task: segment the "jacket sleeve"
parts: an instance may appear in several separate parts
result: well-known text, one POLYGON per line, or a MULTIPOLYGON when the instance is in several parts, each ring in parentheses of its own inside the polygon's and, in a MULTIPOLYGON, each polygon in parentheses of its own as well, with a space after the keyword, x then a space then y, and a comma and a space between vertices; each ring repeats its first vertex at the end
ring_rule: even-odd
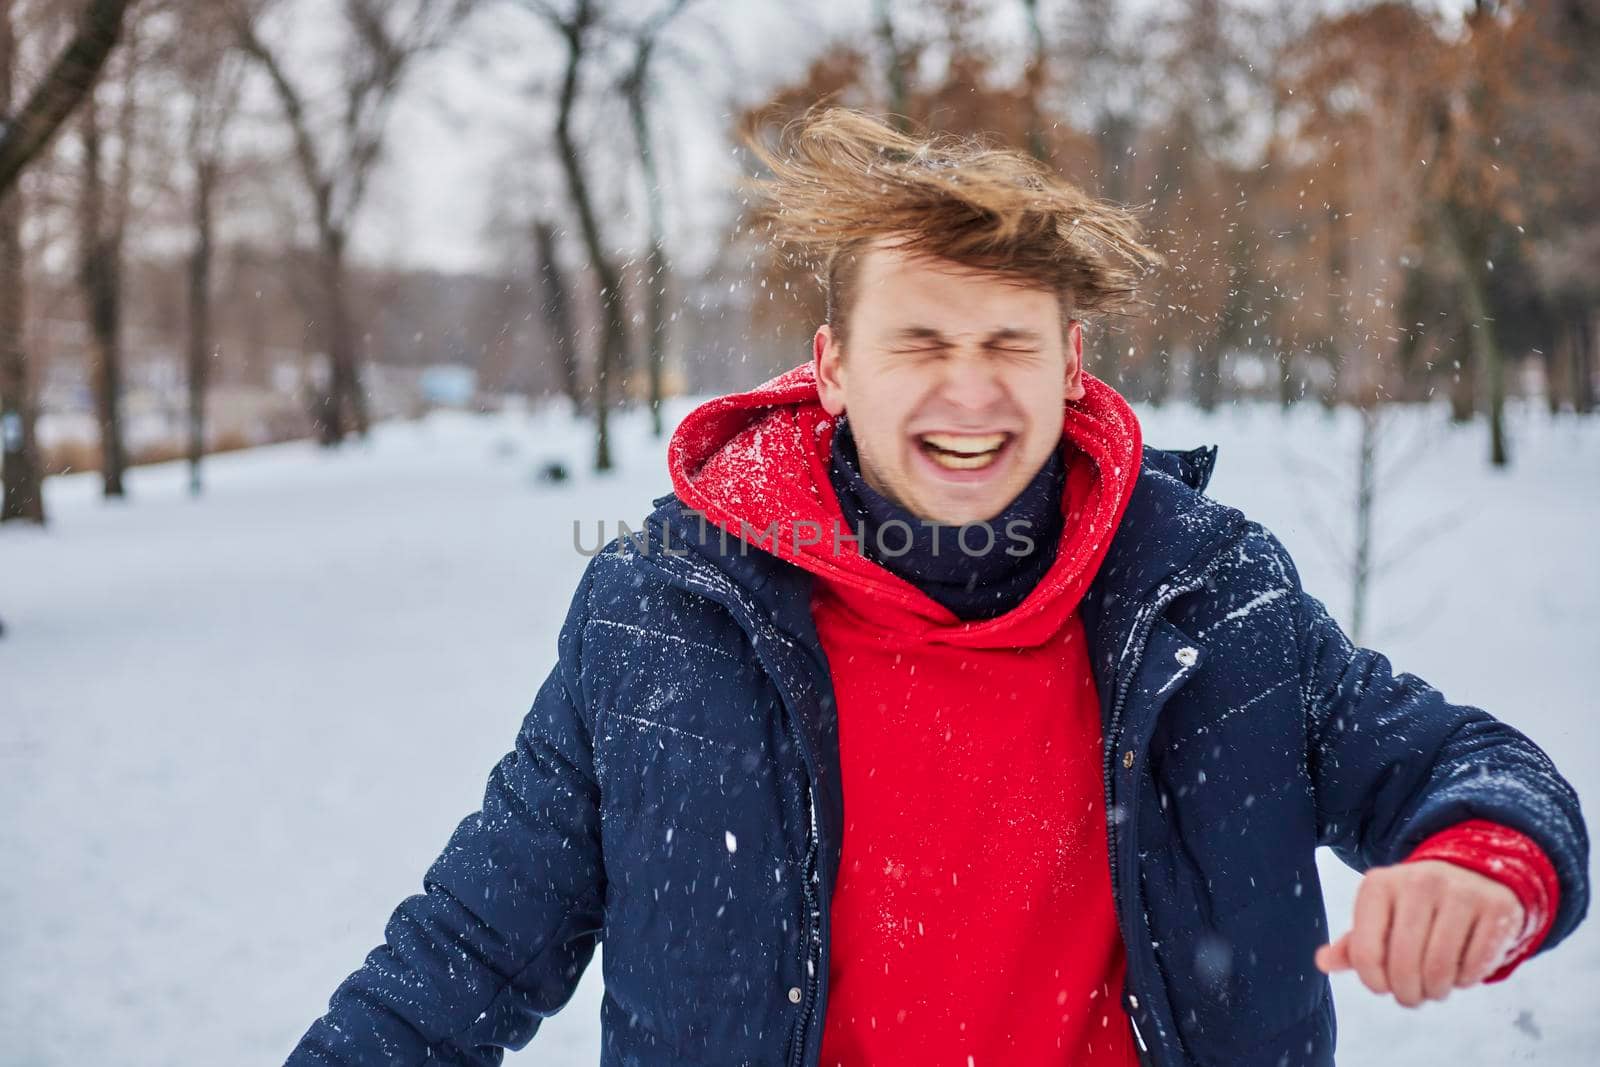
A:
POLYGON ((604 880, 600 848, 599 795, 592 767, 592 742, 584 714, 582 644, 590 577, 584 577, 559 638, 559 661, 539 691, 511 750, 490 773, 482 809, 463 820, 424 877, 423 892, 403 900, 386 923, 385 940, 334 992, 327 1013, 312 1025, 288 1058, 289 1067, 320 1065, 499 1064, 505 1049, 525 1046, 543 1020, 567 1002, 592 955, 602 923, 604 880))
POLYGON ((1540 951, 1560 942, 1584 916, 1588 902, 1588 839, 1577 796, 1545 753, 1523 734, 1480 709, 1448 702, 1438 690, 1412 674, 1396 674, 1383 654, 1353 645, 1319 600, 1303 591, 1285 552, 1283 559, 1292 581, 1307 719, 1308 763, 1317 810, 1319 840, 1357 870, 1400 862, 1435 832, 1472 819, 1489 820, 1525 834, 1540 846, 1554 867, 1559 881, 1559 909, 1540 951))

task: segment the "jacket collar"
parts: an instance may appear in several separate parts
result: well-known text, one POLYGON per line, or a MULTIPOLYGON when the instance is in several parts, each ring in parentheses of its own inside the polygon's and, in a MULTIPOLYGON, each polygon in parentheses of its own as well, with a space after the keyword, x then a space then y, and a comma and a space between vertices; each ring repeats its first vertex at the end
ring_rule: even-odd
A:
POLYGON ((1203 563, 1234 535, 1244 518, 1236 509, 1219 504, 1202 494, 1215 464, 1215 447, 1176 452, 1146 448, 1140 477, 1107 556, 1096 575, 1094 589, 1126 601, 1144 600, 1197 563, 1203 563))
MULTIPOLYGON (((1087 625, 1112 632, 1123 631, 1138 607, 1158 598, 1163 588, 1207 564, 1236 534, 1245 516, 1202 495, 1216 461, 1215 447, 1176 452, 1145 447, 1141 471, 1121 522, 1082 606, 1087 625)), ((653 500, 655 510, 646 521, 654 545, 668 544, 681 561, 697 560, 743 592, 751 606, 790 638, 811 649, 819 645, 810 612, 813 575, 737 539, 689 510, 674 493, 653 500)), ((667 574, 683 573, 681 567, 668 567, 667 574)))

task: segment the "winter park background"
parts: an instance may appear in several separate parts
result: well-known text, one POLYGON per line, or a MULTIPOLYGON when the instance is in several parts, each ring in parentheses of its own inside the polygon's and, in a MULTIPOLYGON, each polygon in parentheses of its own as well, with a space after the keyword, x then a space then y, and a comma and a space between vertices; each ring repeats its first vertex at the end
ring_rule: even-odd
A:
MULTIPOLYGON (((698 398, 749 386, 803 359, 819 311, 806 267, 776 258, 747 223, 735 180, 752 166, 736 130, 766 134, 824 98, 1031 150, 1102 195, 1140 204, 1167 261, 1141 318, 1092 324, 1089 367, 1133 399, 1152 445, 1221 447, 1211 494, 1274 529, 1344 626, 1457 699, 1484 706, 1534 737, 1591 804, 1600 791, 1596 687, 1600 591, 1600 137, 1600 10, 1586 0, 1378 3, 1295 0, 876 0, 872 3, 680 0, 0 0, 0 891, 0 1065, 279 1063, 469 811, 554 660, 557 635, 596 524, 639 519, 667 488, 663 437, 698 398), (72 39, 107 43, 99 69, 65 74, 52 63, 72 39)), ((1600 928, 1591 923, 1504 982, 1411 1013, 1337 976, 1341 1063, 1587 1065, 1600 1045, 1600 928)), ((572 1001, 512 1063, 596 1063, 601 989, 598 958, 572 1001)), ((1326 855, 1321 866, 1333 930, 1347 927, 1357 876, 1326 855)))

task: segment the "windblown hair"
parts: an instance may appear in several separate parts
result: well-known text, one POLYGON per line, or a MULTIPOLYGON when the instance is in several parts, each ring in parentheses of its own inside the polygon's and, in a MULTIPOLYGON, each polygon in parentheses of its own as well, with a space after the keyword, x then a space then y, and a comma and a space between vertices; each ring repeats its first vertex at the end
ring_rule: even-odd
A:
POLYGON ((1162 260, 1141 242, 1142 230, 1129 210, 1094 198, 1028 154, 946 135, 917 139, 857 110, 817 107, 784 127, 775 149, 749 133, 747 143, 771 174, 751 181, 759 219, 768 222, 773 240, 787 254, 817 271, 826 295, 828 323, 842 339, 861 252, 873 241, 888 240, 907 252, 943 259, 1056 291, 1068 316, 1125 311, 1133 303, 1140 278, 1162 260))

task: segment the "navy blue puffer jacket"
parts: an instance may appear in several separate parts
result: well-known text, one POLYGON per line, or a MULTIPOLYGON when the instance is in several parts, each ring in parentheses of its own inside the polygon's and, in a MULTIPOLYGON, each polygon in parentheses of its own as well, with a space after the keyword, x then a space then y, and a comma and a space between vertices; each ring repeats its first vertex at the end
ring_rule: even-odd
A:
MULTIPOLYGON (((559 660, 487 788, 482 809, 461 823, 416 894, 393 912, 385 940, 342 985, 290 1057, 289 1064, 495 1064, 567 1001, 600 939, 604 950, 603 1062, 616 1065, 816 1064, 827 1002, 829 896, 839 865, 843 810, 829 673, 810 618, 810 576, 762 552, 722 545, 673 497, 663 497, 646 525, 652 545, 615 541, 591 561, 559 639, 559 660)), ((1560 943, 1587 911, 1587 839, 1575 793, 1533 742, 1478 709, 1454 704, 1374 651, 1353 647, 1319 602, 1303 592, 1289 555, 1267 531, 1202 495, 1214 453, 1148 452, 1132 501, 1082 610, 1103 705, 1105 779, 1113 886, 1129 962, 1124 1000, 1154 1066, 1332 1064, 1335 1020, 1329 984, 1312 961, 1328 934, 1313 852, 1326 844, 1357 870, 1397 861, 1431 833, 1467 818, 1488 818, 1535 838, 1560 877, 1560 910, 1544 948, 1560 943)))

